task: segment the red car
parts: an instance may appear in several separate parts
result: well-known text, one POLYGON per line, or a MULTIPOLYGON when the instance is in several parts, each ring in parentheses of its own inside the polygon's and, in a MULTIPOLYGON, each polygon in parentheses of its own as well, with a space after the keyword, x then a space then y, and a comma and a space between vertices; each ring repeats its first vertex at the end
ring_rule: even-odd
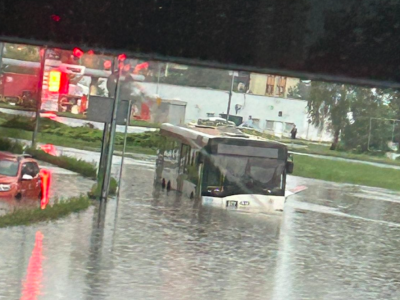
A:
POLYGON ((36 160, 26 155, 17 155, 0 151, 0 199, 4 198, 27 199, 36 199, 41 200, 42 196, 42 191, 40 169, 36 160))

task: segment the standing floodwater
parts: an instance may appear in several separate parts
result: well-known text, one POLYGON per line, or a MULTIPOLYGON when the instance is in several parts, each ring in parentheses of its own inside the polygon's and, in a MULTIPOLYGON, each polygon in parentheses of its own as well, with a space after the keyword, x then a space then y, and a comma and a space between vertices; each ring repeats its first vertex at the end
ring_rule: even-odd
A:
POLYGON ((115 200, 109 200, 104 226, 97 227, 95 214, 97 207, 55 222, 0 230, 0 299, 18 299, 29 289, 38 293, 37 299, 293 299, 398 299, 400 287, 400 264, 398 258, 400 254, 400 207, 399 194, 376 189, 329 183, 292 177, 288 177, 288 186, 307 185, 309 189, 289 199, 283 216, 241 214, 224 210, 198 207, 195 203, 172 192, 152 191, 154 172, 148 165, 139 163, 125 165, 123 187, 117 213, 115 200))

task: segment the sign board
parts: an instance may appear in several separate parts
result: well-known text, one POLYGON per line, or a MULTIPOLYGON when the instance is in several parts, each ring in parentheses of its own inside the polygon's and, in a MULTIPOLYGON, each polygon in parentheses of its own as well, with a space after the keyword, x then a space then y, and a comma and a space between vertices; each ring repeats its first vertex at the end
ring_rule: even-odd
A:
POLYGON ((41 109, 42 110, 53 112, 58 112, 58 108, 59 92, 51 92, 49 89, 50 74, 51 70, 57 69, 62 62, 58 60, 52 59, 50 53, 47 52, 44 66, 43 81, 42 86, 41 109))
MULTIPOLYGON (((87 119, 94 122, 111 123, 113 110, 114 98, 103 97, 99 96, 90 96, 89 100, 89 104, 87 112, 87 119)), ((117 114, 117 125, 125 125, 125 120, 127 116, 129 107, 129 101, 122 100, 118 109, 117 114)))
POLYGON ((84 75, 85 71, 85 67, 84 66, 68 64, 62 63, 61 65, 60 63, 59 70, 62 72, 67 74, 71 74, 84 75))

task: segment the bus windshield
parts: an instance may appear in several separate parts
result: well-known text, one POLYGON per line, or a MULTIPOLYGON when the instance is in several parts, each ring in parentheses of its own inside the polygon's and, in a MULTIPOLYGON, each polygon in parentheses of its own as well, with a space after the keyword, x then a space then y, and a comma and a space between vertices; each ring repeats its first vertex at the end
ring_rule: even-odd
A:
POLYGON ((204 176, 203 195, 219 197, 224 197, 237 194, 254 194, 275 195, 279 196, 284 195, 284 177, 285 161, 276 159, 242 156, 236 156, 218 155, 212 154, 206 161, 204 176))

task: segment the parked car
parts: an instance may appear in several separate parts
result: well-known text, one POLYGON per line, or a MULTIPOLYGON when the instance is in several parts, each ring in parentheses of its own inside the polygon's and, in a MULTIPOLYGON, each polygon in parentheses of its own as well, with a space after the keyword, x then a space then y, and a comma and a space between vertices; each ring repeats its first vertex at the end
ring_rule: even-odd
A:
POLYGON ((263 130, 261 129, 257 126, 253 124, 250 124, 244 123, 238 126, 239 129, 244 129, 253 130, 259 132, 259 133, 263 133, 263 130))
POLYGON ((37 75, 23 74, 4 72, 0 77, 0 101, 6 102, 11 104, 24 106, 28 103, 27 99, 37 101, 33 99, 36 95, 36 92, 39 80, 37 75))
POLYGON ((197 123, 198 125, 211 126, 219 127, 220 126, 236 126, 234 122, 226 120, 226 119, 215 117, 207 117, 209 118, 200 119, 199 118, 197 123))
POLYGON ((0 152, 0 198, 31 199, 36 199, 41 200, 42 192, 40 172, 39 166, 36 160, 26 155, 17 155, 5 152, 0 152))

